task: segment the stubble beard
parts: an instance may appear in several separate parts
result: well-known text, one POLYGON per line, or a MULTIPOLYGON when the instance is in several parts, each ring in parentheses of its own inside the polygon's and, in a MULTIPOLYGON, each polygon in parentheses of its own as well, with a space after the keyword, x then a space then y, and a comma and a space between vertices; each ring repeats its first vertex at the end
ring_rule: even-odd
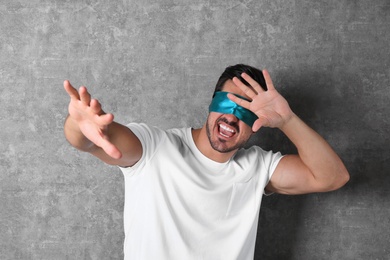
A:
MULTIPOLYGON (((210 120, 208 118, 206 126, 206 130, 210 145, 216 151, 222 153, 228 153, 234 151, 243 147, 247 141, 248 140, 241 140, 237 143, 234 145, 229 147, 226 140, 220 139, 212 134, 213 131, 210 126, 211 124, 210 120)), ((223 121, 226 123, 228 123, 226 119, 224 121, 223 117, 222 119, 216 121, 215 124, 218 124, 219 121, 223 121)), ((237 134, 239 133, 238 131, 237 134)))

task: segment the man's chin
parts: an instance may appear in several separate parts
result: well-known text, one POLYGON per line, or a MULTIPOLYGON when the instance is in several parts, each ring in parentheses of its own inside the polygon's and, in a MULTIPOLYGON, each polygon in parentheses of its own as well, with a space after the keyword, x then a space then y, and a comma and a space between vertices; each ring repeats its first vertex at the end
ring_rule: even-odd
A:
POLYGON ((230 147, 225 143, 227 143, 226 140, 218 140, 218 143, 214 141, 215 142, 211 141, 210 143, 212 148, 216 151, 222 153, 229 153, 237 149, 237 147, 236 146, 230 147))

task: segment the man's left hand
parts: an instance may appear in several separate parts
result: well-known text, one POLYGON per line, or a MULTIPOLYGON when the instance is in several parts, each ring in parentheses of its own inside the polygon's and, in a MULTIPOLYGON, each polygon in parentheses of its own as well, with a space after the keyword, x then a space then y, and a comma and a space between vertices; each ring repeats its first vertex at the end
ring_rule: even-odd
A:
POLYGON ((267 70, 262 70, 268 90, 266 91, 262 88, 258 82, 251 78, 248 74, 244 73, 240 76, 249 83, 251 87, 247 86, 235 76, 233 79, 234 84, 242 90, 252 101, 247 101, 232 94, 228 95, 229 99, 241 106, 251 111, 256 114, 258 118, 252 127, 253 132, 257 132, 262 127, 280 128, 292 118, 293 113, 286 99, 278 93, 273 84, 270 76, 267 70))

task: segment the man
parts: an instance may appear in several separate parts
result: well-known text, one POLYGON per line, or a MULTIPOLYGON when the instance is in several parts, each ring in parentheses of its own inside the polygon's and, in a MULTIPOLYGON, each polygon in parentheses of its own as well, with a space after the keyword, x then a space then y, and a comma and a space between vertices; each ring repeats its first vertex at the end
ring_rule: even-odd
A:
POLYGON ((90 153, 106 163, 120 166, 125 178, 125 192, 124 225, 126 238, 124 244, 125 259, 253 259, 260 205, 263 193, 299 194, 330 191, 340 188, 349 180, 349 175, 343 163, 327 142, 295 115, 284 98, 277 92, 268 73, 246 65, 239 64, 227 68, 218 81, 206 123, 201 129, 184 128, 165 131, 142 124, 131 123, 126 127, 113 121, 113 115, 105 113, 97 100, 92 99, 85 87, 75 90, 68 81, 64 81, 64 88, 70 96, 69 113, 64 129, 67 140, 76 148, 90 153), (278 128, 297 146, 298 155, 284 155, 263 151, 260 147, 242 148, 252 134, 264 126, 278 128))

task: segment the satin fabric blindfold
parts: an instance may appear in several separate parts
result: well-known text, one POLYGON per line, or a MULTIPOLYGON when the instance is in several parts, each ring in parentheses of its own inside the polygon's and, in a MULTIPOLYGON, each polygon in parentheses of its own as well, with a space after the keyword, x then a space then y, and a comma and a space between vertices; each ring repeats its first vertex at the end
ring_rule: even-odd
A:
MULTIPOLYGON (((251 127, 252 127, 254 123, 258 118, 254 113, 230 100, 227 96, 230 92, 226 92, 218 91, 219 92, 215 92, 211 103, 209 107, 209 112, 216 112, 226 114, 232 114, 245 123, 251 127)), ((241 96, 240 96, 233 93, 232 94, 242 99, 249 101, 251 101, 241 96)))

